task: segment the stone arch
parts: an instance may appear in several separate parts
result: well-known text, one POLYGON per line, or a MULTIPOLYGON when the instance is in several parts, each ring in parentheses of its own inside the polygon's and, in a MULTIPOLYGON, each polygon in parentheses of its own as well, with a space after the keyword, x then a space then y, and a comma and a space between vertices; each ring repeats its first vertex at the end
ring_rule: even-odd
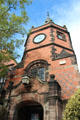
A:
POLYGON ((28 71, 33 65, 38 64, 42 64, 47 66, 50 65, 47 61, 42 59, 38 59, 38 60, 33 61, 27 65, 27 68, 26 66, 25 71, 28 72, 28 71))
POLYGON ((40 75, 40 73, 43 73, 43 75, 45 77, 45 82, 47 79, 48 78, 48 72, 47 73, 46 72, 48 70, 48 67, 50 65, 46 60, 43 60, 43 59, 38 59, 38 60, 33 61, 32 62, 28 64, 28 66, 25 68, 25 74, 30 77, 35 78, 37 74, 38 75, 39 79, 41 79, 44 80, 44 78, 41 78, 42 75, 40 75), (47 77, 45 77, 46 75, 47 77), (46 74, 45 73, 46 73, 46 74))
POLYGON ((44 96, 42 95, 37 94, 33 93, 26 93, 28 94, 24 93, 23 95, 19 95, 15 97, 17 98, 14 98, 14 102, 12 103, 9 116, 10 120, 15 120, 14 117, 16 115, 15 112, 17 106, 21 103, 27 103, 27 101, 31 101, 35 102, 39 104, 43 107, 43 111, 44 109, 44 101, 43 100, 44 96), (35 100, 35 98, 36 98, 36 99, 35 100))
POLYGON ((29 119, 27 120, 32 120, 32 117, 39 117, 40 120, 43 120, 44 109, 42 105, 41 103, 40 105, 40 103, 33 100, 26 100, 28 101, 23 101, 19 103, 15 106, 15 110, 13 116, 13 120, 22 120, 22 119, 24 120, 29 119))

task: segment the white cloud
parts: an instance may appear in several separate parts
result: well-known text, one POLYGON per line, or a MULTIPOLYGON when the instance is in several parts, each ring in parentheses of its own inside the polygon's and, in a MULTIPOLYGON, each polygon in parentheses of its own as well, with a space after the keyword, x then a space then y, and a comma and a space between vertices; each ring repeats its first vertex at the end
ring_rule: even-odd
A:
MULTIPOLYGON (((69 7, 65 7, 67 6, 64 4, 61 5, 61 7, 55 6, 53 9, 53 11, 56 11, 56 15, 53 15, 56 17, 58 17, 58 19, 56 19, 57 23, 62 25, 66 24, 70 33, 73 46, 74 50, 76 54, 79 68, 79 72, 80 70, 80 0, 72 0, 72 4, 69 5, 69 7)), ((54 18, 53 16, 51 17, 54 18)))

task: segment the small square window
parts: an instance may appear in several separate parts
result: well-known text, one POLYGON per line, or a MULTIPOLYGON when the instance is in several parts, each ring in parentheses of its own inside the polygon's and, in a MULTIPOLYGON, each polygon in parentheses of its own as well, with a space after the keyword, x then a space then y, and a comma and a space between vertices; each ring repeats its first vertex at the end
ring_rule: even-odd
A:
POLYGON ((66 41, 65 36, 63 33, 57 31, 57 35, 58 39, 60 39, 64 41, 66 41))
POLYGON ((58 38, 61 39, 63 39, 63 36, 60 34, 58 34, 58 38))

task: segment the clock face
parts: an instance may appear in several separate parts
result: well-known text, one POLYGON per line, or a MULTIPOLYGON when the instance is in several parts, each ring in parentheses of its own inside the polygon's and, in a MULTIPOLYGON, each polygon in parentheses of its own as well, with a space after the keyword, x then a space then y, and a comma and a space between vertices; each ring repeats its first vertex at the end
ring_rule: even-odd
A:
POLYGON ((40 34, 36 36, 33 41, 35 42, 33 43, 39 43, 43 41, 45 39, 46 35, 44 34, 40 34))

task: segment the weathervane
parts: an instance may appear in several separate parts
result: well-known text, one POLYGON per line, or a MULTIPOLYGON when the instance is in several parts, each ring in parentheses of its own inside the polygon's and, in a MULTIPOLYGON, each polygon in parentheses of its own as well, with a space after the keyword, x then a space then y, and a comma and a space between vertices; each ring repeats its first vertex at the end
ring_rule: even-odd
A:
POLYGON ((53 21, 50 19, 49 12, 47 12, 47 19, 45 20, 45 24, 50 23, 53 21))
POLYGON ((49 18, 49 12, 47 12, 47 18, 49 18))

